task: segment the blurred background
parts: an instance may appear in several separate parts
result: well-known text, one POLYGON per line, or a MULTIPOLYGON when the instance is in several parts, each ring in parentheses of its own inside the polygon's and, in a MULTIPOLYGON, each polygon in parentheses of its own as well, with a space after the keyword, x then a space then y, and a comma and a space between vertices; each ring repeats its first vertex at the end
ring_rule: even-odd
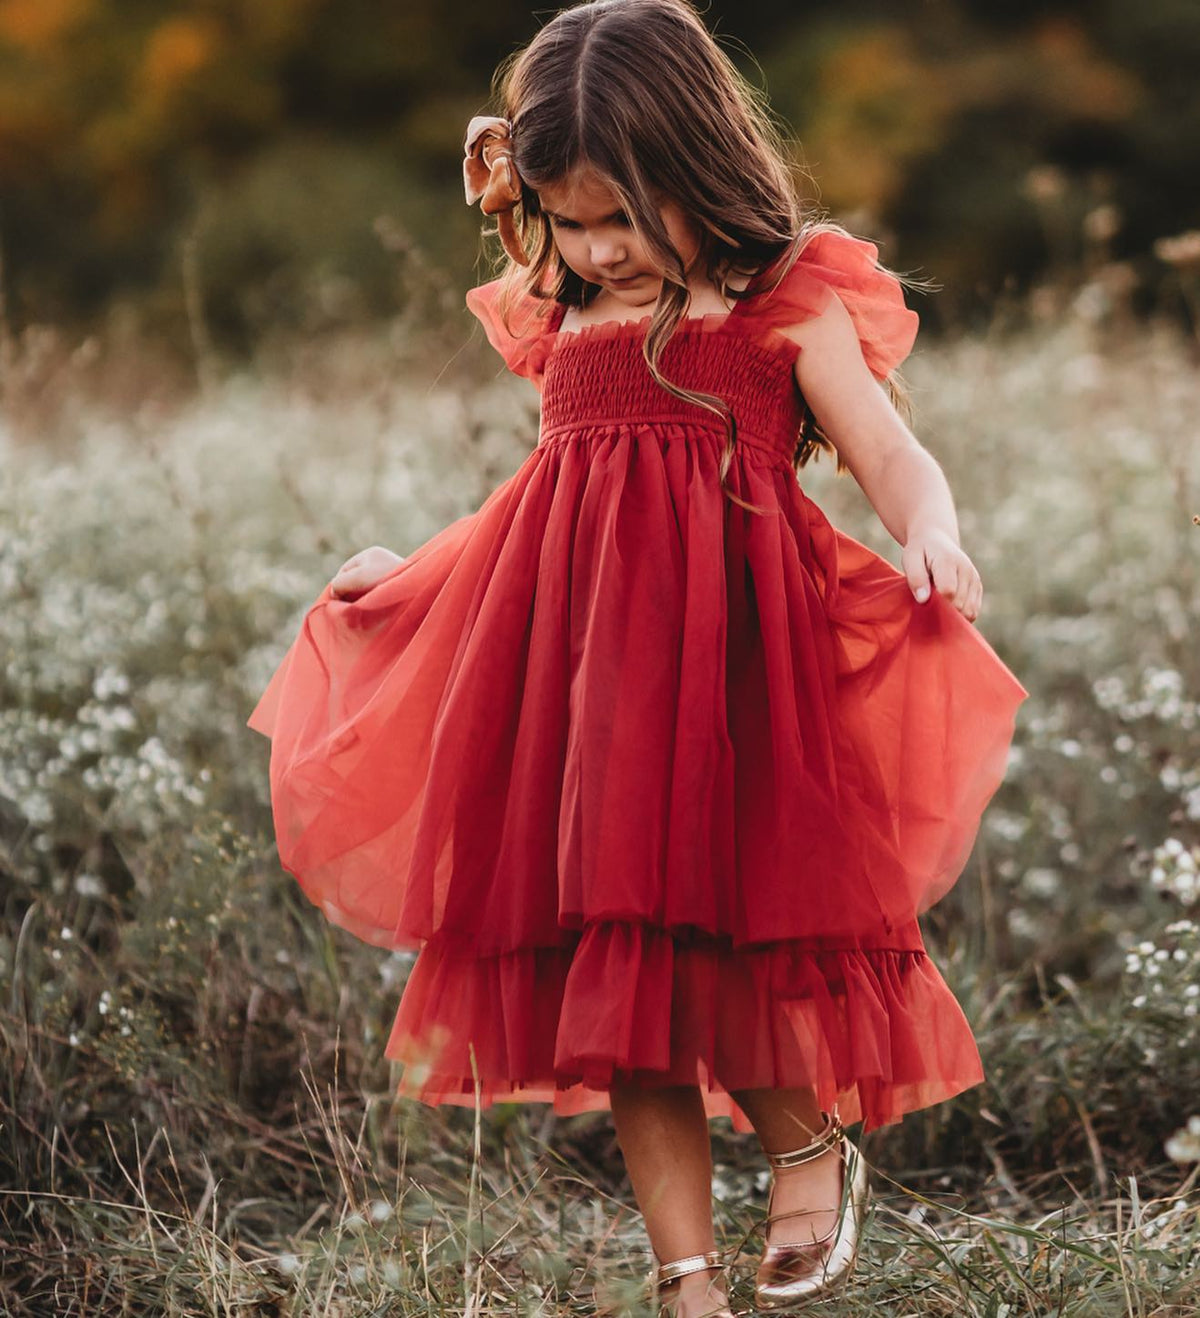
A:
MULTIPOLYGON (((96 324, 120 305, 152 331, 184 345, 189 294, 196 296, 216 347, 242 354, 265 335, 397 315, 406 293, 396 268, 410 241, 460 289, 472 278, 478 251, 478 217, 462 201, 459 158, 466 120, 484 107, 496 59, 529 38, 541 13, 513 0, 456 0, 451 18, 439 0, 158 0, 0 0, 0 225, 11 323, 96 324)), ((796 137, 796 156, 812 173, 820 200, 854 230, 879 236, 892 263, 931 274, 946 286, 927 314, 932 322, 983 315, 999 293, 1026 290, 1048 272, 1105 275, 1140 306, 1180 304, 1178 266, 1154 245, 1200 208, 1200 8, 1186 0, 988 4, 981 0, 726 4, 713 0, 704 13, 750 80, 765 89, 796 137)))
MULTIPOLYGON (((411 957, 366 947, 327 923, 278 865, 268 798, 268 745, 244 722, 323 585, 350 554, 374 542, 407 554, 510 477, 537 442, 537 393, 504 371, 462 301, 493 269, 498 246, 461 195, 461 138, 497 64, 554 12, 498 0, 0 0, 0 1309, 9 1314, 614 1314, 646 1312, 646 1242, 606 1112, 560 1120, 540 1105, 427 1111, 402 1098, 383 1050, 411 957)), ((812 200, 879 247, 887 266, 935 280, 941 290, 909 296, 923 329, 905 367, 918 435, 948 474, 966 547, 986 583, 979 629, 1027 687, 1007 771, 958 886, 923 919, 928 947, 976 1030, 988 1082, 867 1138, 877 1195, 857 1282, 831 1314, 1193 1316, 1200 1245, 1200 564, 1200 6, 1193 0, 786 2, 711 3, 704 17, 786 124, 812 200)), ((718 1242, 753 1249, 768 1182, 755 1142, 712 1124, 718 1242)), ((896 563, 900 553, 855 484, 819 460, 798 476, 835 523, 896 563)), ((751 1256, 737 1275, 737 1302, 749 1300, 751 1256)))

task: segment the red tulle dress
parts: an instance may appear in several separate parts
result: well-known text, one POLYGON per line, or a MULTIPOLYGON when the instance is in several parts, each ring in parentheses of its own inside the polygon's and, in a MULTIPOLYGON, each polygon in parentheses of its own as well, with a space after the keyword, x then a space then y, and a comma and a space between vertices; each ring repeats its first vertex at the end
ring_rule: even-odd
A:
POLYGON ((840 297, 854 319, 867 365, 880 378, 910 351, 919 321, 868 241, 828 231, 813 238, 778 288, 681 325, 662 355, 666 377, 730 402, 740 435, 726 482, 763 515, 739 508, 718 487, 724 420, 656 385, 640 353, 648 320, 559 331, 562 311, 528 295, 501 324, 495 282, 470 290, 466 301, 511 369, 542 390, 538 446, 475 512, 450 523, 356 600, 319 595, 248 722, 271 739, 270 782, 280 861, 332 922, 379 946, 418 949, 385 1052, 404 1063, 400 1090, 430 1104, 549 1100, 564 1115, 609 1106, 610 1083, 700 1084, 707 1114, 750 1129, 734 1090, 814 1085, 821 1105, 871 1129, 979 1083, 984 1073, 968 1021, 925 949, 916 917, 949 890, 966 862, 985 806, 1004 776, 1016 709, 1027 693, 972 624, 936 593, 921 605, 893 565, 834 527, 801 488, 791 461, 803 408, 792 374, 798 346, 780 333, 840 297))

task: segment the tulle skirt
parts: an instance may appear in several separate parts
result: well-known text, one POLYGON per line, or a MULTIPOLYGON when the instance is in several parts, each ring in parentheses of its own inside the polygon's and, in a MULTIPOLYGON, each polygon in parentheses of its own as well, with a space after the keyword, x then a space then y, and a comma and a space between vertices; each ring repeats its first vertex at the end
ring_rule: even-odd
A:
POLYGON ((425 1102, 549 1101, 563 1114, 608 1106, 611 1084, 701 1084, 707 1113, 749 1128, 734 1091, 812 1085, 821 1103, 869 1129, 955 1094, 984 1078, 977 1049, 962 1010, 926 952, 916 918, 954 884, 970 853, 983 809, 1003 777, 1017 706, 1027 693, 975 628, 938 594, 918 605, 902 575, 885 560, 832 526, 776 452, 741 441, 726 483, 765 515, 743 510, 719 491, 720 436, 708 427, 674 424, 555 432, 472 514, 450 524, 354 601, 321 592, 248 722, 272 739, 270 779, 280 861, 331 920, 376 945, 418 949, 386 1051, 404 1064, 402 1089, 425 1102))

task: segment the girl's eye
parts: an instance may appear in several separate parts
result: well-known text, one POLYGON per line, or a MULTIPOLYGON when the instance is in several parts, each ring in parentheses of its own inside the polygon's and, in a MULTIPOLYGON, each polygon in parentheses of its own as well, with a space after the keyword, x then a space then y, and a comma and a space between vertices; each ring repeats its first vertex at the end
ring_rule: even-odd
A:
MULTIPOLYGON (((582 227, 578 222, 551 215, 550 222, 553 227, 560 229, 576 230, 582 227)), ((622 212, 614 215, 613 220, 619 227, 628 228, 633 227, 626 213, 622 212)))

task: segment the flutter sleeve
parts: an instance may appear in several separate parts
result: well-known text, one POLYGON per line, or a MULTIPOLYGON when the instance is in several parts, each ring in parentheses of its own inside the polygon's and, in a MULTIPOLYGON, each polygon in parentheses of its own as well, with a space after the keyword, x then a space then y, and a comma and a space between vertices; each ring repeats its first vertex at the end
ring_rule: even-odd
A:
POLYGON ((919 326, 919 315, 905 305, 902 286, 895 276, 878 268, 878 245, 864 239, 834 231, 819 231, 808 241, 786 275, 776 287, 756 297, 755 315, 766 325, 780 329, 800 323, 824 311, 832 291, 846 307, 857 331, 864 359, 872 373, 881 380, 910 354, 919 326))
POLYGON ((487 338, 513 373, 531 379, 540 391, 545 360, 552 337, 552 308, 547 302, 528 293, 519 292, 511 299, 504 315, 499 304, 501 280, 497 279, 469 290, 466 295, 466 305, 483 325, 487 338))

